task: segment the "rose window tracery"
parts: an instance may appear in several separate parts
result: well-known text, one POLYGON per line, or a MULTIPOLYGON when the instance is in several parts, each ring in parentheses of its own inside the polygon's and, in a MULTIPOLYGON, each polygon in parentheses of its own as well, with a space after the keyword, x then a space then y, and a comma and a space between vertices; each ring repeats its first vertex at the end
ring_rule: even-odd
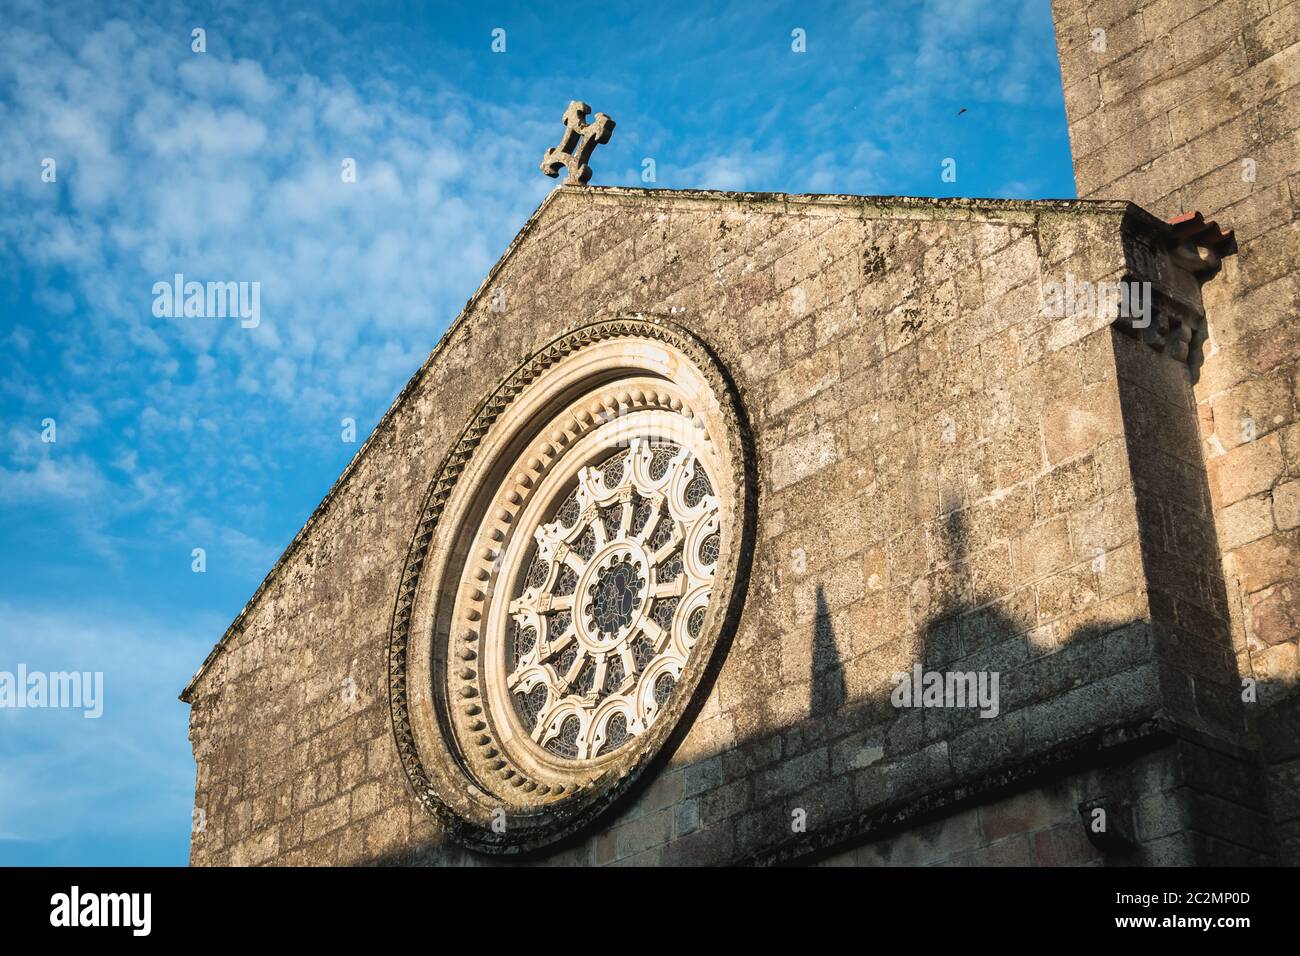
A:
POLYGON ((477 850, 506 853, 546 846, 588 825, 632 786, 674 736, 689 732, 687 717, 702 700, 738 615, 753 545, 754 461, 729 377, 704 345, 666 319, 622 317, 583 325, 547 343, 504 375, 480 403, 432 478, 415 526, 395 601, 389 647, 389 690, 397 751, 416 798, 452 837, 477 850))
POLYGON ((584 761, 613 752, 650 727, 687 660, 700 628, 718 556, 718 501, 703 463, 689 450, 674 443, 633 438, 630 447, 582 469, 550 520, 537 528, 530 567, 509 605, 511 638, 507 682, 516 716, 527 735, 553 757, 584 761), (693 596, 690 612, 680 611, 686 595, 693 596))

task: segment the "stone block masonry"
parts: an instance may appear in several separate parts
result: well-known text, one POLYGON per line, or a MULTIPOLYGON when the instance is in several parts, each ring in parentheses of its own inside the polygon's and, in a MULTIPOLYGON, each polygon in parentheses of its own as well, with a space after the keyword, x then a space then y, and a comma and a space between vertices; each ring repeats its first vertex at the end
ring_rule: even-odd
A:
POLYGON ((397 400, 187 689, 203 826, 192 838, 194 864, 496 863, 452 844, 413 799, 395 748, 387 695, 386 644, 400 569, 429 479, 485 395, 542 344, 584 321, 627 313, 668 313, 706 342, 735 379, 757 450, 759 493, 757 540, 743 613, 707 699, 637 794, 575 843, 542 858, 551 863, 713 863, 817 859, 869 842, 874 858, 1056 863, 1093 861, 1076 804, 1106 797, 1135 821, 1130 862, 1268 859, 1259 788, 1231 789, 1251 776, 1239 745, 1238 656, 1233 653, 1187 366, 1091 315, 1045 318, 1040 293, 1045 281, 1146 279, 1192 314, 1201 305, 1170 228, 1126 203, 871 199, 564 187, 549 197, 397 400), (893 673, 924 669, 1000 673, 999 716, 954 709, 899 710, 890 703, 893 673), (492 291, 504 291, 505 313, 492 310, 492 291))
POLYGON ((1300 716, 1300 542, 1296 505, 1300 474, 1300 109, 1300 2, 1281 0, 1121 0, 1105 3, 1057 0, 1053 4, 1078 192, 1081 197, 1130 199, 1165 219, 1193 209, 1235 231, 1238 250, 1204 291, 1209 340, 1193 386, 1221 566, 1239 671, 1259 680, 1260 706, 1248 710, 1274 779, 1279 843, 1287 860, 1300 864, 1300 811, 1291 784, 1300 772, 1294 731, 1300 716))

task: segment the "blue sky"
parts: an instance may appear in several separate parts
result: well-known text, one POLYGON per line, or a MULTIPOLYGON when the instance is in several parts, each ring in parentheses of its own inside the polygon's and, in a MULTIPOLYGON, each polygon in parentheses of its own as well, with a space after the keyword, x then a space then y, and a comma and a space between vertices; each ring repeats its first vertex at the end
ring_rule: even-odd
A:
POLYGON ((307 4, 61 3, 0 0, 0 538, 0 671, 103 671, 104 714, 0 708, 0 864, 184 864, 187 854, 194 774, 179 691, 553 182, 537 170, 569 99, 582 98, 618 121, 611 143, 596 150, 593 184, 640 185, 644 158, 655 159, 656 187, 1039 198, 1075 195, 1048 0, 894 0, 890 2, 662 4, 307 4), (179 272, 192 279, 261 282, 260 325, 243 329, 237 319, 155 318, 152 285, 179 272), (341 441, 341 419, 356 419, 358 445, 341 441), (192 548, 206 549, 207 572, 192 572, 192 548), (342 183, 342 159, 356 160, 357 182, 342 183), (940 180, 943 159, 956 159, 957 182, 940 180), (206 53, 191 51, 193 28, 206 30, 206 53), (793 30, 806 31, 806 53, 792 52, 793 30), (491 51, 495 28, 505 29, 505 53, 491 51), (56 421, 56 442, 42 441, 43 420, 56 421), (44 159, 55 159, 55 182, 42 181, 44 159))

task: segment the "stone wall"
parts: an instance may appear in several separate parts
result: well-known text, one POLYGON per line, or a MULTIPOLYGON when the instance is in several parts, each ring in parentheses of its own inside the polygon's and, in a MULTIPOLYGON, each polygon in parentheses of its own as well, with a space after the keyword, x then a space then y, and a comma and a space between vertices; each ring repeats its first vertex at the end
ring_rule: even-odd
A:
POLYGON ((1300 320, 1300 3, 1293 0, 1058 0, 1053 4, 1079 196, 1131 199, 1164 218, 1195 209, 1234 231, 1240 252, 1224 261, 1222 273, 1205 289, 1210 338, 1195 388, 1239 667, 1260 681, 1261 705, 1254 713, 1266 759, 1274 768, 1274 800, 1280 839, 1290 860, 1300 863, 1300 651, 1300 320))
POLYGON ((1015 866, 1020 867, 1101 866, 1113 860, 1152 866, 1184 866, 1207 862, 1249 865, 1261 861, 1257 848, 1268 839, 1262 791, 1257 775, 1233 776, 1240 765, 1215 752, 1184 744, 1079 774, 1071 774, 1009 796, 968 807, 821 860, 819 865, 896 866, 1015 866), (1081 820, 1080 806, 1109 808, 1114 816, 1110 825, 1134 850, 1093 841, 1081 820), (1213 817, 1227 804, 1236 829, 1229 834, 1213 817), (1212 776, 1228 788, 1219 793, 1202 793, 1201 786, 1212 776), (1242 804, 1255 807, 1252 813, 1240 814, 1242 804), (1209 761, 1213 769, 1196 766, 1209 761))
POLYGON ((1158 287, 1199 310, 1199 288, 1170 256, 1171 230, 1125 203, 909 200, 717 194, 562 187, 546 201, 354 460, 188 689, 202 828, 193 838, 193 863, 493 863, 449 844, 413 800, 396 757, 387 702, 386 644, 399 572, 428 482, 480 399, 541 344, 582 322, 623 312, 669 313, 708 342, 733 375, 753 431, 760 475, 758 541, 743 616, 707 701, 680 745, 598 832, 545 858, 548 862, 708 863, 815 859, 868 840, 885 856, 916 827, 979 828, 956 842, 994 858, 1011 835, 1045 861, 1082 861, 1080 803, 1101 801, 1131 840, 1106 851, 1129 862, 1266 859, 1269 849, 1260 793, 1242 767, 1236 669, 1186 366, 1113 329, 1109 317, 1044 318, 1042 284, 1069 274, 1093 281, 1131 275, 1146 262, 1158 287), (924 669, 998 672, 1001 713, 989 720, 965 710, 899 710, 890 701, 893 673, 924 669), (506 314, 490 311, 491 293, 505 293, 506 314))

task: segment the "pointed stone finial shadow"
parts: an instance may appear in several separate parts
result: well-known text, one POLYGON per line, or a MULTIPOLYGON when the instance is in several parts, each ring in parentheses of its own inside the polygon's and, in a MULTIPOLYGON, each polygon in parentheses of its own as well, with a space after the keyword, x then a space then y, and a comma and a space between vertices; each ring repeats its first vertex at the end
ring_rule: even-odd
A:
POLYGON ((823 587, 819 584, 816 590, 816 616, 814 620, 812 640, 810 691, 810 712, 813 717, 822 716, 839 710, 846 701, 846 687, 841 657, 834 633, 823 587))

